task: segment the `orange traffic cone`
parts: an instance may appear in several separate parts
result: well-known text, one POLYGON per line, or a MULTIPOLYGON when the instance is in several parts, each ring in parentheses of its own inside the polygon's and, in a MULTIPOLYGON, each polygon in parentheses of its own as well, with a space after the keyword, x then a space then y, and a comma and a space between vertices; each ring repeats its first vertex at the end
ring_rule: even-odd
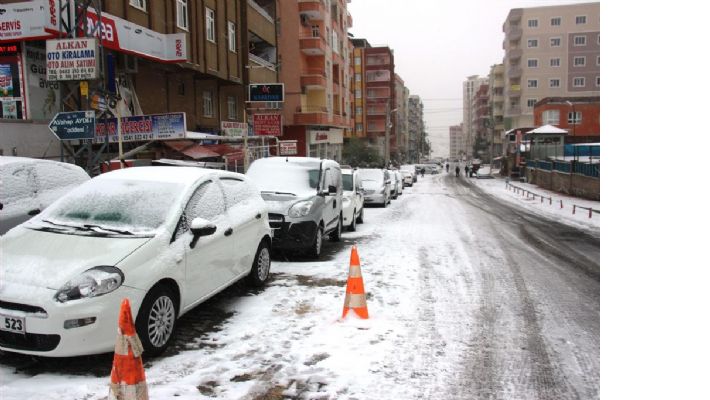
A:
POLYGON ((143 349, 141 342, 137 335, 133 321, 129 300, 124 298, 121 305, 118 324, 118 334, 115 346, 115 351, 111 375, 111 381, 109 395, 109 400, 147 400, 148 396, 144 370, 141 356, 143 349))
POLYGON ((349 310, 353 310, 360 318, 365 319, 369 318, 366 302, 366 296, 364 288, 364 284, 361 272, 359 258, 356 246, 352 246, 349 273, 346 290, 346 295, 343 310, 342 318, 345 318, 349 310))

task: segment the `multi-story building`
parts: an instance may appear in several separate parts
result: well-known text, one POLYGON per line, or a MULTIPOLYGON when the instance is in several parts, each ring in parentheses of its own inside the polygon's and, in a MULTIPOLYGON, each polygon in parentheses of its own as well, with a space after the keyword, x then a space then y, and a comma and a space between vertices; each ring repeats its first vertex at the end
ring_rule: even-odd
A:
POLYGON ((364 39, 351 39, 354 46, 355 78, 355 102, 356 106, 355 134, 359 137, 366 137, 370 146, 377 148, 386 163, 397 156, 397 139, 398 125, 396 116, 392 115, 397 103, 395 86, 394 55, 391 49, 386 46, 373 47, 364 39), (356 107, 362 107, 359 111, 356 107))
POLYGON ((553 125, 566 130, 565 143, 590 143, 599 142, 600 136, 600 97, 550 97, 541 100, 536 103, 534 111, 534 120, 536 126, 547 125, 553 125))
POLYGON ((456 160, 462 159, 465 154, 464 143, 465 145, 463 134, 463 124, 451 126, 449 128, 449 159, 453 161, 456 160))
POLYGON ((411 162, 420 162, 421 158, 424 153, 425 134, 423 116, 423 103, 418 95, 411 95, 408 100, 408 123, 409 145, 409 154, 411 162))
MULTIPOLYGON (((117 0, 103 3, 101 15, 105 38, 103 50, 108 69, 115 71, 116 91, 122 95, 115 108, 110 102, 107 107, 122 116, 167 113, 185 113, 185 124, 188 131, 219 133, 222 121, 244 121, 244 64, 241 58, 247 43, 236 36, 244 25, 244 8, 247 0, 199 2, 183 0, 166 0, 157 5, 146 1, 117 0)), ((20 29, 12 40, 0 38, 0 64, 9 64, 14 86, 28 89, 6 102, 0 121, 0 154, 35 157, 58 158, 60 151, 59 141, 47 130, 47 123, 60 110, 59 82, 48 82, 46 76, 46 40, 59 37, 59 16, 55 7, 27 7, 28 3, 18 3, 22 7, 13 7, 11 1, 0 0, 4 6, 0 22, 16 20, 28 28, 37 21, 45 21, 45 26, 34 26, 32 31, 20 29), (44 37, 36 38, 36 30, 50 32, 44 37)), ((88 104, 80 93, 79 85, 64 85, 62 95, 71 97, 65 110, 85 110, 104 103, 88 104)), ((88 80, 88 97, 104 92, 110 87, 107 80, 88 80)), ((91 9, 88 14, 89 23, 95 25, 98 21, 96 10, 91 9)), ((112 143, 107 152, 116 151, 112 143)))
POLYGON ((480 85, 474 97, 474 142, 475 158, 481 158, 480 156, 485 154, 487 162, 490 158, 492 141, 492 133, 489 127, 491 126, 490 117, 489 94, 489 85, 485 83, 480 85))
POLYGON ((505 51, 504 61, 505 71, 505 129, 534 125, 533 109, 536 102, 546 97, 599 96, 600 90, 600 60, 599 56, 600 14, 600 3, 585 3, 566 5, 511 9, 503 26, 505 36, 503 47, 505 51))
POLYGON ((504 112, 504 90, 505 84, 504 73, 505 69, 503 64, 494 64, 491 68, 489 75, 489 100, 491 125, 492 135, 492 147, 493 157, 497 157, 503 155, 503 144, 505 137, 504 112))
POLYGON ((397 127, 396 134, 396 149, 392 153, 397 155, 395 159, 399 164, 408 162, 409 145, 408 132, 408 108, 409 90, 405 85, 403 79, 397 74, 395 74, 395 97, 396 99, 394 117, 396 122, 395 126, 397 127))
POLYGON ((277 36, 279 56, 280 77, 285 86, 284 121, 284 133, 282 140, 297 140, 297 155, 327 158, 341 160, 343 139, 352 129, 351 65, 350 59, 352 50, 347 33, 352 24, 352 18, 347 10, 347 0, 300 0, 300 1, 279 1, 279 32, 277 36))
POLYGON ((472 75, 467 78, 463 85, 463 130, 465 153, 467 159, 474 157, 473 148, 477 134, 476 129, 477 125, 475 107, 475 96, 482 84, 488 84, 488 77, 480 77, 477 75, 472 75))

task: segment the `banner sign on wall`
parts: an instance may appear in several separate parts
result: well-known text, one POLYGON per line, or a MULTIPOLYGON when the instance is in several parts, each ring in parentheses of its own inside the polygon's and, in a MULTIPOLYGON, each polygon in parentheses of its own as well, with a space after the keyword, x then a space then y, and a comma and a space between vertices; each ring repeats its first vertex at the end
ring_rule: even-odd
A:
POLYGON ((97 40, 94 38, 74 38, 70 39, 47 40, 47 80, 52 81, 79 80, 91 80, 97 78, 97 40))
MULTIPOLYGON (((45 30, 49 22, 49 5, 47 0, 35 0, 37 1, 18 2, 7 4, 0 4, 0 43, 9 41, 28 40, 41 40, 55 36, 45 30)), ((57 0, 49 0, 56 7, 57 0)))
POLYGON ((221 129, 225 136, 232 137, 242 137, 248 135, 248 124, 241 122, 225 121, 221 121, 221 129))
POLYGON ((23 85, 24 79, 22 64, 22 56, 19 43, 14 43, 10 44, 0 44, 0 119, 26 119, 25 96, 23 85))
POLYGON ((295 140, 291 140, 287 141, 280 141, 279 144, 279 155, 284 156, 295 155, 299 154, 297 152, 297 141, 295 140))
MULTIPOLYGON (((122 142, 145 141, 175 139, 183 139, 187 134, 185 112, 181 113, 175 113, 144 115, 125 117, 121 119, 122 142)), ((104 120, 96 120, 96 134, 94 138, 94 142, 99 143, 105 142, 107 134, 109 143, 118 143, 117 126, 117 118, 110 118, 104 124, 104 120)))
POLYGON ((44 47, 41 43, 33 42, 25 42, 23 45, 25 77, 28 95, 29 111, 28 118, 43 120, 50 120, 60 109, 59 82, 51 82, 46 79, 46 52, 44 47))
POLYGON ((274 136, 281 136, 282 120, 282 116, 279 114, 253 114, 253 129, 255 135, 274 136))
POLYGON ((249 102, 284 102, 284 85, 281 83, 272 83, 270 84, 249 84, 249 102))
POLYGON ((323 130, 310 130, 310 144, 319 144, 323 143, 336 144, 343 144, 343 129, 333 128, 335 129, 323 130))

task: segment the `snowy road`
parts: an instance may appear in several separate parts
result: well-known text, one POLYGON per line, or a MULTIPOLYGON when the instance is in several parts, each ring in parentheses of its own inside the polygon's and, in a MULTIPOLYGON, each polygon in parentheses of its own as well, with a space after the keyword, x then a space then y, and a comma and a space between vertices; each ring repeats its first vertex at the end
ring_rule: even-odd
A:
MULTIPOLYGON (((599 399, 599 234, 542 218, 488 194, 476 181, 445 175, 427 175, 387 208, 366 208, 364 224, 355 232, 343 234, 344 242, 327 246, 324 261, 284 260, 272 263, 273 278, 262 292, 252 294, 237 285, 182 318, 175 349, 162 357, 147 362, 146 373, 151 398, 298 399, 599 399), (340 321, 351 245, 357 243, 371 319, 340 321)), ((0 397, 4 399, 106 399, 111 355, 64 360, 37 360, 0 353, 0 397)))

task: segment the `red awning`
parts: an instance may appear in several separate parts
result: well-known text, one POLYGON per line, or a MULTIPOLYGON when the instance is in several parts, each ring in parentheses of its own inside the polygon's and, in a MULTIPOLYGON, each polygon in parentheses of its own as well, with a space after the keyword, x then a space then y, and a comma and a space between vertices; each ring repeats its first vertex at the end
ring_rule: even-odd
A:
POLYGON ((183 154, 188 157, 197 160, 206 158, 221 157, 221 154, 211 150, 206 146, 200 145, 195 143, 191 141, 165 141, 164 144, 168 147, 183 154))

